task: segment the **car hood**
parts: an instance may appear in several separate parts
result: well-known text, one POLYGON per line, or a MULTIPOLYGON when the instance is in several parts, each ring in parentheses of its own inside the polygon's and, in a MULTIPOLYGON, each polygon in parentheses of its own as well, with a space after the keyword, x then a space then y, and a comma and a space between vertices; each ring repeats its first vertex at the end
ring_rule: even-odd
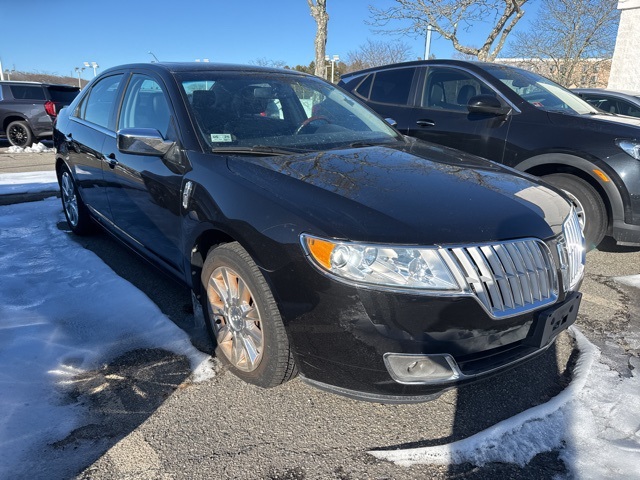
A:
POLYGON ((389 242, 399 244, 449 244, 478 243, 528 237, 547 238, 559 233, 570 207, 558 194, 545 186, 488 161, 446 148, 409 143, 404 149, 377 146, 297 155, 265 157, 228 157, 228 166, 231 171, 265 190, 299 214, 304 216, 321 231, 312 233, 369 242, 389 242))
MULTIPOLYGON (((599 114, 593 114, 571 115, 552 112, 548 112, 550 121, 555 124, 565 124, 569 118, 574 119, 582 123, 584 121, 592 123, 596 128, 600 128, 604 126, 610 129, 620 129, 621 127, 626 130, 626 127, 632 127, 635 129, 640 127, 640 119, 633 117, 605 113, 599 114)), ((639 131, 634 133, 639 136, 640 132, 639 131)))

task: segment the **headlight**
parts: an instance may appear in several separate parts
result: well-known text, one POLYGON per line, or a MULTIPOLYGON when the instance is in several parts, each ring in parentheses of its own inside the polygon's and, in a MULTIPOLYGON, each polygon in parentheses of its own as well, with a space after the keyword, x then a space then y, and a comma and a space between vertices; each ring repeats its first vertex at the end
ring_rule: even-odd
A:
POLYGON ((585 243, 583 234, 576 211, 573 207, 569 215, 563 224, 563 237, 558 245, 559 253, 561 264, 561 269, 565 291, 573 291, 583 276, 586 254, 585 243))
POLYGON ((461 288, 448 267, 438 248, 425 248, 352 243, 323 239, 303 234, 301 240, 305 250, 315 265, 323 271, 341 279, 368 285, 405 289, 419 289, 441 291, 460 291, 461 288))
POLYGON ((631 140, 621 139, 616 140, 616 144, 628 154, 637 160, 640 160, 640 142, 631 140))

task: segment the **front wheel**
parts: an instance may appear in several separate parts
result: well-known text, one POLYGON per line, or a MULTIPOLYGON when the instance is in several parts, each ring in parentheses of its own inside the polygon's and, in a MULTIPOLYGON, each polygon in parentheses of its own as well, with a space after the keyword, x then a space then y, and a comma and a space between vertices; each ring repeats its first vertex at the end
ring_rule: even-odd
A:
POLYGON ((249 383, 268 388, 284 383, 295 376, 297 372, 281 316, 269 287, 258 267, 245 249, 236 242, 217 246, 209 252, 203 267, 201 278, 203 290, 206 294, 204 301, 204 310, 208 329, 216 345, 216 356, 229 366, 234 374, 249 383))
POLYGON ((543 180, 556 187, 564 192, 575 209, 582 228, 585 239, 586 246, 588 250, 595 248, 603 239, 606 233, 607 227, 607 213, 603 200, 597 192, 589 183, 574 175, 558 173, 544 176, 543 180))

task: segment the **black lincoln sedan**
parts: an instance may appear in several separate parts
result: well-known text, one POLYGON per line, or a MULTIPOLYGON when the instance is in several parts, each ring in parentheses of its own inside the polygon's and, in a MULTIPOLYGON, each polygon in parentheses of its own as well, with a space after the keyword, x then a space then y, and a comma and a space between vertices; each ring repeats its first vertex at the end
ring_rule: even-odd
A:
POLYGON ((405 402, 429 400, 443 390, 504 369, 544 351, 577 317, 584 262, 583 238, 575 210, 556 192, 528 176, 471 155, 404 137, 347 93, 318 78, 292 71, 228 65, 159 63, 120 66, 101 73, 60 116, 55 127, 56 165, 65 215, 73 232, 86 235, 95 223, 192 288, 195 314, 205 323, 215 342, 217 356, 240 378, 263 387, 275 386, 299 374, 307 383, 338 393, 372 401, 405 402))
POLYGON ((607 234, 621 245, 640 245, 640 120, 605 113, 548 79, 532 72, 501 64, 452 60, 431 60, 388 65, 343 75, 340 84, 384 117, 393 118, 402 133, 424 140, 456 148, 543 178, 547 182, 564 191, 578 213, 588 248, 596 247, 607 234))

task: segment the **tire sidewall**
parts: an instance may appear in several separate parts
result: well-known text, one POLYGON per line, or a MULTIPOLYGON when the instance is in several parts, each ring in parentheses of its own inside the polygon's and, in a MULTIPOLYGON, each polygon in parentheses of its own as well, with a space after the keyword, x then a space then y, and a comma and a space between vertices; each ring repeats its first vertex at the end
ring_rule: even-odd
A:
POLYGON ((14 121, 9 124, 7 128, 7 139, 11 145, 23 148, 31 146, 33 143, 33 134, 27 122, 25 121, 14 121), (10 136, 10 132, 15 125, 21 127, 25 132, 26 141, 22 144, 17 144, 12 141, 10 136))
POLYGON ((206 325, 212 340, 216 343, 215 329, 209 311, 207 287, 210 276, 219 267, 226 267, 231 269, 246 283, 250 290, 260 316, 263 335, 263 347, 262 358, 257 368, 250 372, 240 370, 231 364, 219 347, 215 345, 215 354, 236 376, 249 383, 263 387, 269 387, 282 383, 277 378, 282 376, 278 370, 278 352, 282 349, 289 349, 288 343, 280 346, 282 339, 277 333, 277 322, 282 326, 282 321, 267 283, 258 268, 246 252, 236 243, 231 243, 214 248, 209 252, 203 267, 201 276, 202 302, 206 325))
POLYGON ((66 165, 61 167, 59 178, 60 195, 63 211, 68 225, 73 232, 78 235, 83 235, 91 231, 91 220, 85 205, 80 196, 75 180, 68 167, 66 165), (74 226, 70 220, 64 201, 64 195, 62 189, 62 179, 65 173, 70 177, 73 187, 76 199, 78 211, 78 223, 74 226))
POLYGON ((606 209, 602 200, 596 190, 589 184, 585 181, 573 175, 567 174, 553 174, 544 177, 544 180, 555 187, 574 196, 580 203, 584 209, 585 221, 585 226, 584 233, 587 249, 590 250, 596 247, 602 240, 606 234, 607 214, 606 209))

